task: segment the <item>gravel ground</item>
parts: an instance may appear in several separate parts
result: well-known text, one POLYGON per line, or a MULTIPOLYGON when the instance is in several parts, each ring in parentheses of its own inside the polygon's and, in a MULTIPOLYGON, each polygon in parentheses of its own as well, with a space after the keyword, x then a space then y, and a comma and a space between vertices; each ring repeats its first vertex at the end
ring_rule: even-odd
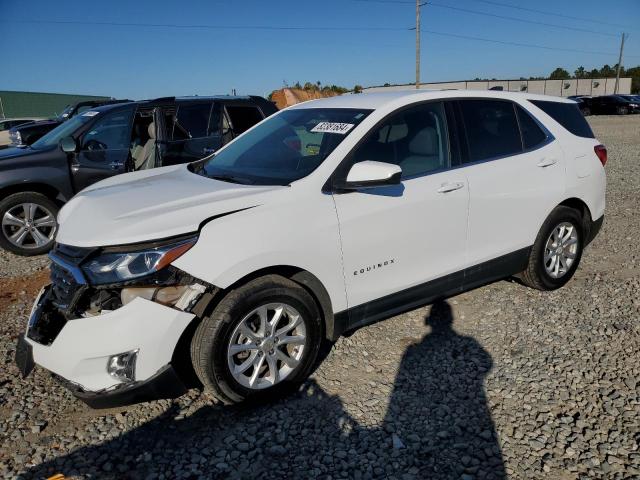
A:
POLYGON ((585 253, 579 270, 568 286, 556 292, 544 293, 528 289, 513 281, 502 281, 363 329, 338 341, 313 376, 298 393, 265 406, 224 407, 195 390, 175 401, 162 401, 109 411, 92 411, 77 401, 39 368, 26 380, 19 380, 13 362, 15 338, 23 326, 38 284, 44 282, 43 259, 22 259, 0 252, 0 352, 3 364, 0 374, 0 478, 41 478, 60 472, 71 478, 279 478, 513 479, 640 479, 640 364, 639 360, 640 264, 638 242, 640 235, 640 116, 589 118, 598 138, 609 147, 607 216, 602 232, 585 253))

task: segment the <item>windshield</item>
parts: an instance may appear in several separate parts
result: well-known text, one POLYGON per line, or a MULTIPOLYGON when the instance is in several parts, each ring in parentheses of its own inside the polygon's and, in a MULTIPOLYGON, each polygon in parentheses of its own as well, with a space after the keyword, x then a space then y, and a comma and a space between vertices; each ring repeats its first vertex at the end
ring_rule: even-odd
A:
MULTIPOLYGON (((39 150, 40 149, 46 149, 50 147, 58 145, 61 139, 74 133, 79 127, 92 120, 96 115, 88 115, 86 114, 78 115, 65 122, 64 122, 49 132, 31 145, 31 148, 39 150)), ((98 112, 90 112, 94 114, 98 112)))
POLYGON ((316 169, 353 129, 369 114, 371 110, 307 108, 284 111, 267 119, 252 130, 242 136, 211 158, 192 164, 190 168, 194 172, 212 178, 236 183, 270 185, 287 185, 306 176, 316 169))
POLYGON ((61 114, 56 117, 58 120, 63 121, 67 119, 70 115, 73 109, 73 105, 67 105, 61 113, 61 114))

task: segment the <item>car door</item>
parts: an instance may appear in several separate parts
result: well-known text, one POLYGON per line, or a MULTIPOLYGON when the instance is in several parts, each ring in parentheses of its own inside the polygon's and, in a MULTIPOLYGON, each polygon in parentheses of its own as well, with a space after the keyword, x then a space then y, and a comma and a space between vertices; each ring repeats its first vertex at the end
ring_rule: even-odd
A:
MULTIPOLYGON (((80 137, 78 152, 74 154, 71 163, 72 180, 76 192, 102 179, 125 172, 130 159, 130 150, 132 134, 132 127, 134 107, 125 107, 108 111, 98 116, 91 126, 80 137)), ((87 111, 80 115, 90 116, 96 111, 87 111)))
POLYGON ((434 288, 444 294, 458 287, 464 265, 469 192, 463 170, 450 168, 455 156, 450 143, 444 106, 442 102, 427 102, 400 110, 386 118, 366 136, 351 153, 339 169, 338 178, 344 178, 351 165, 367 160, 395 163, 403 169, 401 184, 333 194, 339 222, 347 296, 350 309, 349 329, 362 324, 374 317, 395 312, 412 304, 421 304, 434 288))
MULTIPOLYGON (((220 146, 219 128, 215 126, 217 122, 214 111, 214 104, 210 101, 190 102, 178 103, 177 108, 173 107, 169 110, 165 109, 164 120, 166 130, 165 145, 162 151, 161 164, 164 166, 190 162, 200 159, 216 151, 220 146)), ((216 110, 219 118, 219 106, 216 110)))
POLYGON ((547 215, 560 200, 565 187, 563 153, 551 134, 525 109, 511 101, 495 99, 465 99, 458 101, 466 148, 465 170, 470 192, 469 225, 467 250, 469 265, 478 265, 491 260, 518 261, 518 251, 532 245, 540 227, 547 215))

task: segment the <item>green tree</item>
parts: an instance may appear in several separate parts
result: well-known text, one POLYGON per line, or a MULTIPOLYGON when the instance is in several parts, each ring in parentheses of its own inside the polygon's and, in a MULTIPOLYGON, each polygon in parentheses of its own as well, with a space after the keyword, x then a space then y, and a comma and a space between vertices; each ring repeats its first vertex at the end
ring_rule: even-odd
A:
POLYGON ((570 78, 570 75, 568 71, 560 67, 558 67, 550 74, 549 78, 552 79, 566 79, 570 78))
POLYGON ((356 84, 353 89, 353 92, 356 94, 362 93, 363 89, 364 88, 360 85, 356 84))
POLYGON ((615 69, 606 64, 601 68, 599 72, 600 76, 607 78, 614 77, 616 73, 615 69))
POLYGON ((640 65, 632 68, 626 69, 625 76, 633 78, 632 79, 631 93, 636 94, 640 94, 640 65))
POLYGON ((575 77, 578 78, 585 78, 587 74, 585 69, 583 66, 579 66, 574 72, 575 77))

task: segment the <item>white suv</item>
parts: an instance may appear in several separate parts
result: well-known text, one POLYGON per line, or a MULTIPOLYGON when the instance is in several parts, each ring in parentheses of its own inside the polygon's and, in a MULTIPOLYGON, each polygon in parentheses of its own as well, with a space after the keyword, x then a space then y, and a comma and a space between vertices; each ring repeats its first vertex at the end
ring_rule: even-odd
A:
POLYGON ((519 275, 524 284, 543 290, 558 289, 574 275, 584 248, 600 229, 604 215, 606 150, 598 143, 574 102, 553 97, 497 92, 449 91, 420 91, 340 96, 296 105, 268 118, 213 155, 195 163, 132 173, 102 181, 81 192, 60 211, 57 245, 51 255, 51 284, 39 295, 15 356, 24 376, 37 364, 51 371, 92 407, 104 407, 181 395, 188 386, 201 384, 227 403, 279 392, 305 379, 317 359, 321 342, 371 323, 510 275, 519 275))

